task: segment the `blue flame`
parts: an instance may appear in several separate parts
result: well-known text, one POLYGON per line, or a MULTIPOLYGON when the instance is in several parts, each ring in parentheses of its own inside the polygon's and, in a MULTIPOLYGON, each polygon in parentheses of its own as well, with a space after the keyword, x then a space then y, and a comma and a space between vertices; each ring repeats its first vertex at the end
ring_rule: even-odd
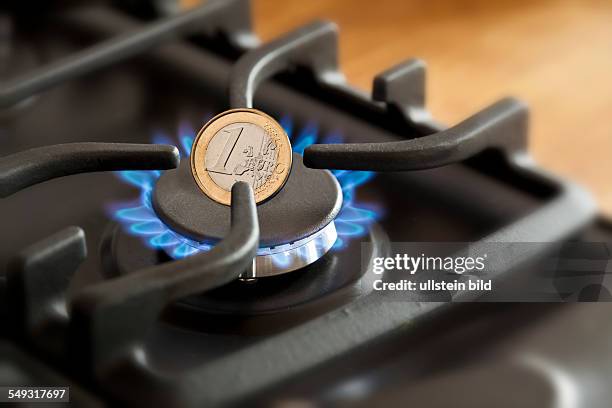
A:
MULTIPOLYGON (((123 181, 140 189, 140 196, 136 204, 132 203, 117 204, 111 209, 112 217, 120 222, 130 234, 140 236, 152 249, 162 249, 173 258, 180 259, 202 251, 210 250, 212 246, 192 240, 173 231, 158 218, 152 207, 152 189, 161 175, 161 171, 121 171, 116 173, 123 181)), ((332 174, 336 177, 342 189, 343 203, 335 222, 338 237, 332 248, 337 250, 345 247, 351 239, 362 236, 368 231, 368 225, 379 218, 379 212, 355 202, 354 195, 356 189, 373 178, 374 172, 363 171, 333 170, 332 174)), ((318 127, 313 124, 305 125, 295 137, 292 119, 286 116, 280 119, 280 123, 292 141, 293 150, 302 155, 305 148, 318 141, 318 127)), ((183 158, 189 157, 195 136, 194 128, 187 122, 180 122, 176 140, 161 132, 154 132, 152 139, 154 143, 178 145, 183 158)), ((320 140, 325 143, 342 143, 342 137, 338 132, 328 133, 320 140)), ((291 261, 282 251, 273 255, 274 262, 281 266, 291 261)), ((257 253, 265 254, 268 249, 263 248, 257 253)))

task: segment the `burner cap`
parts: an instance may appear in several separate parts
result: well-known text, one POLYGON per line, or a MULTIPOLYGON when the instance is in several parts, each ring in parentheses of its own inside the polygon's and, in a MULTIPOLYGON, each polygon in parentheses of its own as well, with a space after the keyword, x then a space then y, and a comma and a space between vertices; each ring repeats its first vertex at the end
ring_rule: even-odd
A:
MULTIPOLYGON (((291 271, 313 262, 329 249, 337 238, 333 221, 340 209, 342 201, 342 192, 336 179, 328 170, 309 169, 304 166, 300 155, 294 154, 293 165, 290 176, 285 185, 273 198, 257 206, 260 230, 260 250, 257 257, 256 276, 274 275, 291 271), (271 257, 283 258, 281 262, 274 264, 271 257)), ((230 207, 213 201, 201 192, 192 176, 189 162, 184 159, 179 168, 165 172, 156 183, 153 196, 153 205, 156 213, 167 226, 176 232, 195 241, 205 243, 214 243, 227 235, 230 227, 230 207)))

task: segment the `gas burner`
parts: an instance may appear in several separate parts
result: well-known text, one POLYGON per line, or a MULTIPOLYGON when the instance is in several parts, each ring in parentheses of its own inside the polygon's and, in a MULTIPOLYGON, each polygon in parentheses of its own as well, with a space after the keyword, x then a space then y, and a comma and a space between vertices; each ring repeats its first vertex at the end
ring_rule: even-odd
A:
MULTIPOLYGON (((311 169, 304 166, 302 156, 304 149, 318 140, 316 127, 308 124, 295 136, 292 121, 286 116, 280 121, 293 143, 294 156, 291 174, 285 186, 271 199, 257 206, 260 231, 260 246, 252 270, 242 275, 249 278, 274 276, 298 270, 316 261, 333 248, 343 248, 350 238, 366 234, 368 225, 380 216, 375 212, 354 201, 355 190, 372 178, 373 173, 362 171, 334 171, 311 169)), ((179 259, 209 250, 228 233, 230 226, 230 207, 215 202, 202 193, 192 176, 189 161, 195 131, 183 121, 179 127, 178 144, 165 134, 155 133, 154 142, 180 145, 183 158, 178 168, 164 172, 121 172, 119 177, 142 190, 139 205, 119 205, 119 209, 112 210, 112 216, 123 224, 129 233, 142 236, 150 247, 163 250, 172 258, 179 259)), ((325 141, 338 143, 342 139, 337 133, 324 136, 325 141)))
MULTIPOLYGON (((255 276, 260 277, 278 275, 296 270, 317 260, 331 248, 337 237, 334 221, 341 207, 342 195, 339 183, 329 171, 324 171, 309 169, 303 165, 301 156, 294 153, 294 162, 291 174, 285 186, 271 199, 257 206, 260 229, 260 247, 256 259, 255 276)), ((183 159, 178 169, 164 172, 153 188, 153 207, 160 220, 171 229, 190 239, 194 249, 207 249, 226 236, 230 228, 230 207, 217 203, 203 194, 192 177, 189 163, 183 159)))

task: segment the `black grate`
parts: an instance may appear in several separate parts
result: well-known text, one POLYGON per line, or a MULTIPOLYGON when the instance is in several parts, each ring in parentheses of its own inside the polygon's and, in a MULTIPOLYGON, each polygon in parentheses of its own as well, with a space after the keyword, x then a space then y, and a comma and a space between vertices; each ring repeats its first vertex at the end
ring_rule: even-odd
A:
MULTIPOLYGON (((337 65, 337 29, 333 23, 315 22, 257 49, 250 28, 248 1, 211 1, 193 11, 144 25, 108 8, 72 10, 56 17, 70 30, 92 37, 112 38, 10 82, 0 93, 0 107, 11 107, 55 86, 131 58, 145 58, 156 63, 150 68, 173 73, 195 87, 227 101, 230 107, 258 106, 277 113, 288 105, 304 106, 302 122, 316 116, 323 123, 343 124, 346 130, 360 135, 363 143, 309 146, 303 157, 308 167, 403 172, 455 165, 471 169, 530 194, 536 192, 544 198, 538 208, 482 238, 482 242, 552 242, 567 239, 595 218, 595 205, 580 187, 538 169, 526 153, 528 113, 524 104, 512 99, 503 99, 447 130, 430 118, 424 106, 425 66, 420 60, 410 60, 375 77, 373 96, 360 94, 345 83, 337 65), (198 33, 198 41, 221 42, 242 56, 236 61, 187 42, 159 47, 170 40, 198 33)), ((260 235, 251 192, 243 185, 233 187, 232 231, 213 251, 174 262, 169 262, 82 289, 67 303, 67 293, 71 277, 85 257, 85 237, 82 230, 73 226, 28 248, 14 259, 2 288, 6 292, 4 310, 12 311, 11 336, 27 340, 31 347, 96 389, 122 403, 158 406, 198 406, 239 401, 365 345, 443 307, 436 303, 386 302, 367 296, 336 310, 211 363, 178 372, 157 370, 148 362, 142 348, 144 338, 166 306, 186 296, 212 289, 235 279, 252 262, 260 235), (148 392, 133 393, 134 382, 148 392)), ((177 166, 177 152, 167 146, 89 143, 42 147, 0 158, 0 195, 7 196, 38 182, 75 173, 125 169, 165 169, 177 166)), ((491 268, 503 273, 540 255, 535 251, 516 254, 509 262, 491 268)))

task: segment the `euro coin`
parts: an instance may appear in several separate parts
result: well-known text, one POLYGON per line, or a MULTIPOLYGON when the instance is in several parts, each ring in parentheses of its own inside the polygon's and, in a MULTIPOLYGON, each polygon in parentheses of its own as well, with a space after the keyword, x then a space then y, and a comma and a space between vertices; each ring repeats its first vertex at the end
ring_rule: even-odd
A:
POLYGON ((292 164, 292 151, 289 139, 282 127, 270 116, 258 110, 252 109, 232 109, 215 116, 200 130, 193 144, 191 156, 191 166, 192 174, 197 184, 204 194, 213 200, 225 205, 231 205, 231 188, 236 181, 248 182, 253 188, 256 203, 262 202, 272 197, 282 188, 289 176, 292 164))

